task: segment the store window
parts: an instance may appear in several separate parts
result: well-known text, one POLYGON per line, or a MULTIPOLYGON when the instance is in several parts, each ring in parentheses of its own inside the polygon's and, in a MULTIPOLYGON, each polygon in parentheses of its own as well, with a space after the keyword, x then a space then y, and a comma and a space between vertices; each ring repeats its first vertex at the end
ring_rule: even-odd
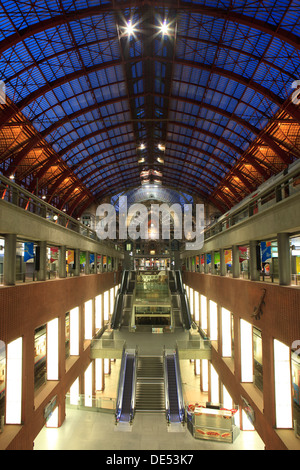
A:
POLYGON ((232 250, 230 249, 226 249, 228 250, 224 250, 224 258, 226 269, 226 276, 232 277, 232 250))
POLYGON ((7 345, 7 361, 6 368, 7 366, 6 381, 6 424, 21 424, 22 414, 22 381, 23 377, 22 373, 23 367, 23 340, 21 336, 7 345))
POLYGON ((52 246, 47 248, 47 260, 48 258, 47 269, 48 279, 54 279, 58 276, 58 272, 59 268, 58 269, 59 263, 59 248, 57 247, 52 246))
POLYGON ((292 358, 291 362, 292 366, 292 385, 293 407, 293 414, 295 434, 300 438, 300 349, 292 352, 292 358))
POLYGON ((249 279, 250 277, 249 258, 249 247, 247 246, 240 246, 239 249, 239 253, 240 273, 240 277, 245 279, 249 279))
POLYGON ((207 297, 202 295, 201 296, 200 302, 201 308, 201 328, 204 333, 207 334, 207 327, 208 329, 207 322, 207 297))
POLYGON ((70 356, 70 312, 67 312, 65 316, 65 357, 67 360, 70 356))
POLYGON ((291 251, 291 272, 292 284, 295 285, 299 285, 300 283, 300 237, 293 237, 290 239, 291 251))
POLYGON ((5 414, 5 397, 6 377, 6 349, 4 341, 0 341, 0 423, 3 418, 5 414))
POLYGON ((252 325, 248 322, 242 319, 240 321, 240 334, 241 356, 241 382, 253 382, 253 338, 252 325))
POLYGON ((291 365, 290 348, 278 340, 274 339, 274 368, 275 390, 275 404, 276 426, 278 428, 292 428, 292 397, 291 390, 292 386, 291 379, 291 365))
POLYGON ((101 329, 103 325, 102 302, 102 293, 95 298, 95 325, 96 331, 100 330, 101 329))
POLYGON ((79 307, 76 307, 70 311, 70 355, 73 356, 79 355, 79 307))
POLYGON ((213 301, 210 300, 209 304, 210 316, 210 330, 209 335, 211 340, 216 341, 218 340, 218 311, 217 304, 213 301))
POLYGON ((262 345, 262 338, 261 331, 253 326, 253 357, 254 365, 253 363, 254 371, 254 383, 259 390, 263 391, 263 368, 262 345))
POLYGON ((232 353, 231 349, 232 345, 232 340, 231 336, 232 332, 231 323, 231 312, 226 309, 222 307, 221 313, 222 315, 222 356, 225 357, 231 357, 232 353))
POLYGON ((36 245, 32 242, 17 242, 16 249, 16 282, 33 282, 36 278, 35 274, 36 272, 35 260, 36 250, 36 245))
POLYGON ((2 238, 0 238, 0 285, 3 285, 4 283, 3 274, 4 276, 4 258, 5 240, 2 238))
POLYGON ((46 341, 46 325, 43 325, 35 329, 34 336, 35 347, 34 354, 35 352, 34 363, 34 387, 37 391, 41 386, 45 384, 47 379, 46 372, 47 374, 46 357, 46 350, 47 346, 46 341))

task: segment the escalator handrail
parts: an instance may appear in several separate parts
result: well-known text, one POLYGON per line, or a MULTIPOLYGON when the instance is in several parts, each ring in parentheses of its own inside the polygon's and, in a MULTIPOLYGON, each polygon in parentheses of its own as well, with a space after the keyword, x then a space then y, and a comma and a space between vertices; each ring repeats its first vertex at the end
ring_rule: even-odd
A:
POLYGON ((183 301, 186 315, 185 314, 187 323, 186 328, 186 329, 190 329, 192 324, 192 319, 189 305, 189 301, 187 295, 186 290, 184 289, 182 294, 181 297, 183 301))
POLYGON ((137 361, 138 355, 137 350, 136 348, 134 359, 134 368, 132 380, 132 393, 131 398, 130 413, 131 419, 134 417, 135 411, 136 390, 136 386, 137 370, 137 361))
POLYGON ((176 345, 175 361, 176 375, 177 389, 178 395, 178 399, 179 415, 181 416, 181 420, 184 419, 185 409, 184 397, 183 396, 182 383, 180 367, 179 358, 178 346, 176 345))
POLYGON ((125 377, 126 363, 127 357, 124 345, 123 349, 121 365, 120 370, 118 387, 118 391, 116 407, 116 419, 120 415, 121 409, 122 411, 123 399, 124 383, 125 377))
POLYGON ((117 320, 119 316, 118 314, 121 307, 122 307, 123 301, 123 296, 120 292, 120 288, 117 292, 114 306, 114 310, 113 312, 111 321, 112 329, 115 329, 117 320))
POLYGON ((165 409, 167 418, 169 421, 170 412, 169 393, 168 373, 167 358, 167 356, 165 351, 165 349, 163 354, 164 356, 164 374, 165 392, 165 409))

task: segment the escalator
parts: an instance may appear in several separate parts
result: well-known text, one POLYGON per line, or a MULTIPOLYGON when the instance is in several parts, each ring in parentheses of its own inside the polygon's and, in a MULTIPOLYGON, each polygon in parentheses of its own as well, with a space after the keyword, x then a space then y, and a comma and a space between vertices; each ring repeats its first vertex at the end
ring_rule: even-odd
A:
POLYGON ((166 350, 164 355, 165 373, 165 393, 166 413, 167 421, 171 424, 184 422, 185 410, 181 382, 181 378, 180 369, 177 351, 171 350, 166 350))
POLYGON ((187 331, 191 328, 193 321, 192 322, 192 317, 190 312, 189 303, 186 291, 184 288, 182 280, 181 272, 177 270, 176 272, 175 270, 175 277, 176 287, 179 297, 180 295, 181 313, 183 326, 187 331))
POLYGON ((121 324, 123 311, 123 307, 124 295, 126 294, 128 287, 129 271, 124 271, 122 277, 122 279, 120 288, 117 293, 115 301, 114 309, 111 320, 111 325, 112 329, 119 329, 121 324))
POLYGON ((117 403, 116 412, 116 423, 131 423, 134 417, 135 409, 135 393, 136 373, 136 369, 137 355, 135 350, 124 350, 121 365, 119 382, 117 403))

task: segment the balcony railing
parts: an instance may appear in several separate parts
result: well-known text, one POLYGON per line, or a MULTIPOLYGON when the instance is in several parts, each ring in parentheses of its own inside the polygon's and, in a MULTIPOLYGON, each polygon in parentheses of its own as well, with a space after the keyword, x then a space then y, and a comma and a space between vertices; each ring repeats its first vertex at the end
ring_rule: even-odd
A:
MULTIPOLYGON (((60 210, 47 203, 47 202, 31 193, 4 176, 0 174, 0 196, 3 201, 5 201, 26 211, 36 215, 52 223, 73 231, 91 239, 96 241, 100 241, 96 232, 89 227, 60 210)), ((105 245, 115 249, 120 250, 120 247, 113 242, 114 241, 105 240, 105 245)))

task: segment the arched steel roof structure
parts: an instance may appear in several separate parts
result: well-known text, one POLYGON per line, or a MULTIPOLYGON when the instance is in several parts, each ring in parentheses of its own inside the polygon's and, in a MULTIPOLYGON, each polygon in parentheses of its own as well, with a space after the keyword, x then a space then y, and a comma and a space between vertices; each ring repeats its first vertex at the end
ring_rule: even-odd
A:
POLYGON ((120 0, 74 0, 26 1, 0 0, 0 78, 6 85, 6 104, 0 104, 0 169, 7 176, 14 175, 16 181, 34 193, 46 196, 48 201, 78 216, 93 202, 151 182, 199 197, 224 212, 252 191, 262 182, 300 157, 300 108, 292 98, 294 82, 300 79, 300 2, 285 0, 270 2, 263 0, 134 1, 120 0), (125 31, 129 21, 134 29, 131 35, 125 31), (161 30, 164 20, 169 29, 164 35, 161 30))

